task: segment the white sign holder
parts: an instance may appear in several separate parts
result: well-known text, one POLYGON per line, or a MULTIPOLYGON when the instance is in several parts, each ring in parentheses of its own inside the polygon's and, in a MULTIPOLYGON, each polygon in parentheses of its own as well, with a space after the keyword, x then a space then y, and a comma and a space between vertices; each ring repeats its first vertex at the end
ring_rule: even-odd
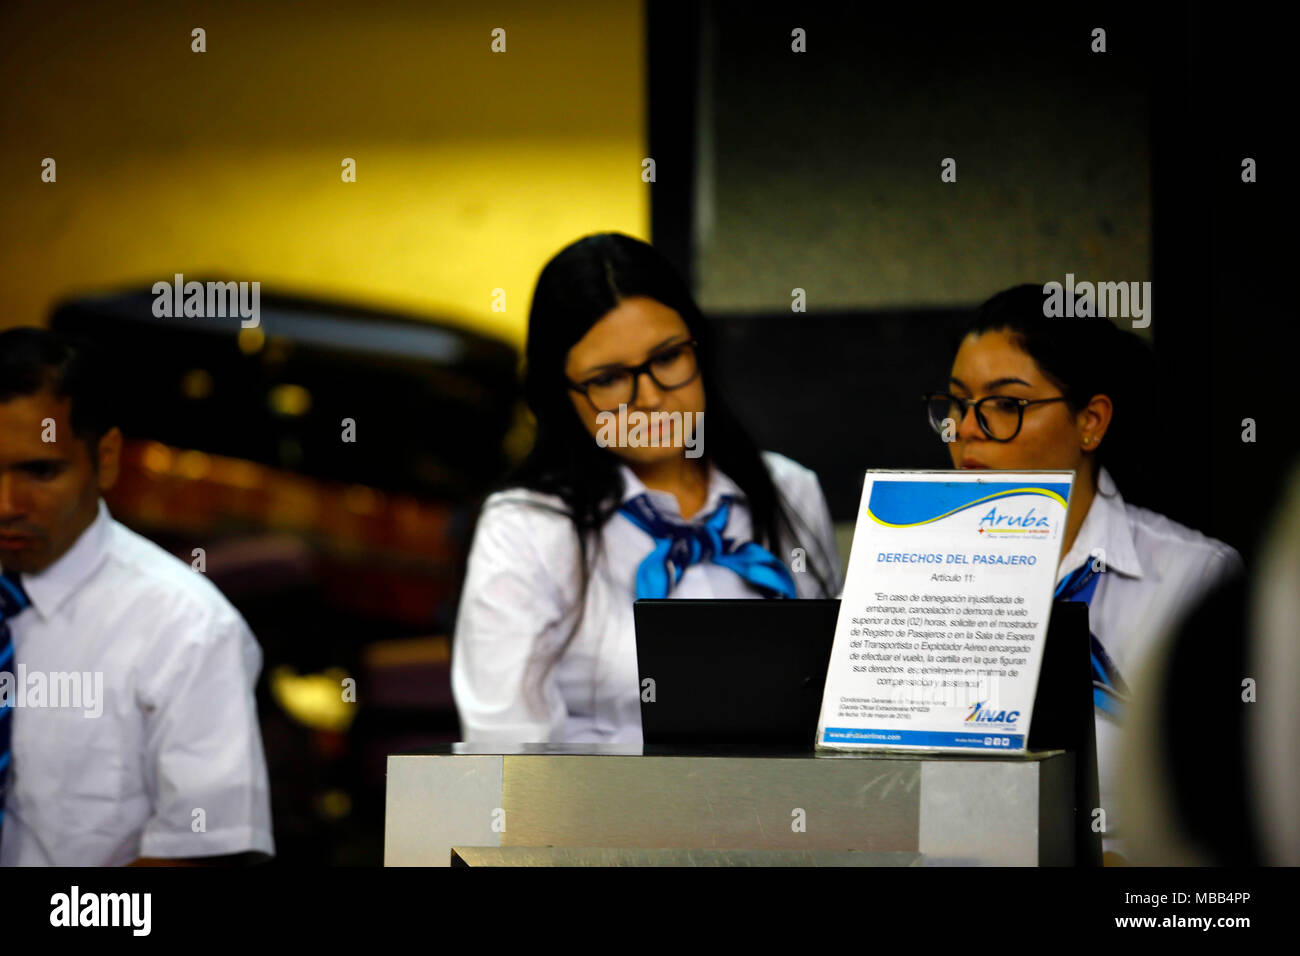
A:
POLYGON ((1025 751, 1074 477, 1073 471, 872 471, 866 474, 815 742, 817 749, 985 752, 1025 751))

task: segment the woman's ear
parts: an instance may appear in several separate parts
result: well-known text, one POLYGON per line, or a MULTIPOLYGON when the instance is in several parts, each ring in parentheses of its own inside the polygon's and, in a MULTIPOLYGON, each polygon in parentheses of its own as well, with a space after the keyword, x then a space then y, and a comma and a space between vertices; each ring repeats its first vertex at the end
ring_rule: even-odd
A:
POLYGON ((1078 413, 1076 420, 1078 425, 1081 447, 1086 452, 1095 451, 1105 436, 1113 416, 1113 404, 1108 395, 1101 394, 1093 396, 1087 405, 1078 413))

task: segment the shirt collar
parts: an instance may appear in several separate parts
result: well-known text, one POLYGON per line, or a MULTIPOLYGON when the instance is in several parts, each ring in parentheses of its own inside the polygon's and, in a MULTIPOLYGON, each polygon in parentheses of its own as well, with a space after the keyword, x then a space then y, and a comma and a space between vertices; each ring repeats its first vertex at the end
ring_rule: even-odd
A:
MULTIPOLYGON (((623 477, 624 489, 621 504, 641 494, 647 494, 661 515, 683 521, 676 497, 667 491, 647 488, 628 465, 620 463, 620 471, 623 477)), ((718 506, 722 497, 729 495, 741 499, 745 497, 738 485, 710 461, 708 465, 709 481, 705 504, 692 520, 697 520, 713 512, 718 506)))
POLYGON ((1061 561, 1058 571, 1058 582, 1095 555, 1102 556, 1107 570, 1136 578, 1142 577, 1144 570, 1138 556, 1128 519, 1125 503, 1110 473, 1103 467, 1099 472, 1097 488, 1088 512, 1069 552, 1061 561))
POLYGON ((55 614, 64 601, 97 570, 107 555, 107 548, 112 518, 102 497, 98 504, 98 515, 65 553, 48 567, 39 573, 22 575, 22 582, 36 612, 42 619, 48 619, 55 614))

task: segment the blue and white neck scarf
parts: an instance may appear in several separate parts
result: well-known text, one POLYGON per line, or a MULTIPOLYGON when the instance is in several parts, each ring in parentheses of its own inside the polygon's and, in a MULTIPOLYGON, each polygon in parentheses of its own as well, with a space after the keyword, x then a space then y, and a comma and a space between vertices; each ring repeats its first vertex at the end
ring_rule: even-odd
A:
POLYGON ((688 566, 707 560, 731 570, 769 597, 797 598, 797 591, 790 570, 769 551, 753 541, 741 543, 722 537, 734 498, 724 495, 718 507, 700 523, 684 524, 669 520, 656 510, 647 494, 641 494, 625 502, 618 512, 655 539, 655 547, 639 566, 636 579, 637 598, 665 598, 681 579, 688 566))

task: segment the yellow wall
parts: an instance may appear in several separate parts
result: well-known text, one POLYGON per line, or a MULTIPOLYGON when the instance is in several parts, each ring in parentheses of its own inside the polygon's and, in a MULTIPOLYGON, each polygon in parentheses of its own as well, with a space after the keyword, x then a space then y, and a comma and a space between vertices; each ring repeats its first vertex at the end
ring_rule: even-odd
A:
POLYGON ((264 291, 285 290, 439 315, 522 344, 533 283, 544 260, 580 234, 611 229, 649 237, 649 187, 640 180, 645 144, 643 12, 640 0, 476 4, 372 3, 157 4, 155 10, 116 4, 5 4, 0 10, 0 270, 4 282, 0 326, 45 323, 52 303, 68 295, 150 284, 178 272, 262 281, 264 291), (207 29, 207 53, 190 52, 192 28, 207 29), (40 182, 41 161, 56 159, 58 183, 40 182), (340 181, 342 158, 357 160, 357 183, 340 181), (491 30, 505 28, 507 53, 491 53, 491 30), (492 289, 505 288, 507 312, 491 312, 492 289))

